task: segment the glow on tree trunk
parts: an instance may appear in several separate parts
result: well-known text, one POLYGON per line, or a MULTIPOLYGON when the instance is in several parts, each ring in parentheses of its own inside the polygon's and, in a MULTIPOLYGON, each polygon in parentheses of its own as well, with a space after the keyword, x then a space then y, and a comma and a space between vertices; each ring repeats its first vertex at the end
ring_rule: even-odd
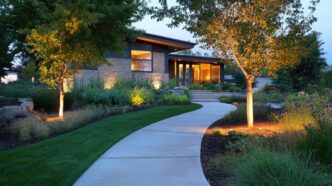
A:
POLYGON ((247 121, 248 127, 252 128, 254 126, 254 122, 253 107, 253 97, 252 88, 253 78, 246 78, 247 84, 247 105, 246 103, 247 109, 246 107, 247 113, 247 121))
POLYGON ((64 117, 63 113, 64 109, 64 96, 63 85, 63 81, 60 81, 59 84, 59 104, 60 102, 59 107, 59 118, 63 118, 64 117))

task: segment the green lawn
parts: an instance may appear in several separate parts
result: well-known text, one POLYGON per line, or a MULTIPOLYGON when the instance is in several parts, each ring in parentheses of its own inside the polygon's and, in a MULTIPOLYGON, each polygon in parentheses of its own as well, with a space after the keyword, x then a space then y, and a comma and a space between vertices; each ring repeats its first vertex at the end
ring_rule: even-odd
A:
POLYGON ((100 156, 109 148, 122 139, 133 132, 143 127, 163 119, 200 108, 202 106, 195 104, 188 105, 172 106, 162 106, 125 114, 104 119, 72 132, 34 144, 6 151, 0 152, 0 185, 72 185, 85 170, 100 156))

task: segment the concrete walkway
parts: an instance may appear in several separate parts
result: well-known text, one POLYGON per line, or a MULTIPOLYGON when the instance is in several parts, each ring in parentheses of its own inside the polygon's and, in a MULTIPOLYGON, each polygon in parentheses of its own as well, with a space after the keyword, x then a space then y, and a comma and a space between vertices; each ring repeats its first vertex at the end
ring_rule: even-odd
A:
POLYGON ((173 117, 160 121, 139 130, 130 135, 119 142, 111 148, 104 154, 79 178, 75 184, 77 186, 101 186, 105 185, 116 186, 201 186, 209 185, 205 177, 201 166, 200 157, 200 148, 203 135, 206 129, 215 121, 219 119, 236 107, 228 104, 210 102, 212 103, 199 103, 203 105, 201 109, 173 117))

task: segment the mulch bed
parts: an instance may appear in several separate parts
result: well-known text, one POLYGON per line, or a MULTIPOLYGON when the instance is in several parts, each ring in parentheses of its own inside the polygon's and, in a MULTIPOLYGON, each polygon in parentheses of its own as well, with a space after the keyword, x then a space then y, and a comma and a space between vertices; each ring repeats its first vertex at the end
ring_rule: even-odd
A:
POLYGON ((229 136, 227 135, 229 131, 234 131, 254 135, 259 135, 268 136, 272 135, 276 133, 282 132, 280 125, 275 123, 269 122, 260 122, 256 123, 254 128, 250 129, 244 124, 234 123, 236 124, 227 123, 223 123, 222 120, 216 122, 209 127, 206 131, 201 144, 201 162, 205 176, 210 184, 212 186, 222 186, 227 185, 227 181, 231 176, 220 173, 217 174, 212 172, 208 167, 209 163, 216 155, 225 154, 228 152, 227 145, 230 143, 234 143, 237 139, 233 136, 229 136), (213 135, 213 131, 215 131, 218 130, 221 135, 213 135))

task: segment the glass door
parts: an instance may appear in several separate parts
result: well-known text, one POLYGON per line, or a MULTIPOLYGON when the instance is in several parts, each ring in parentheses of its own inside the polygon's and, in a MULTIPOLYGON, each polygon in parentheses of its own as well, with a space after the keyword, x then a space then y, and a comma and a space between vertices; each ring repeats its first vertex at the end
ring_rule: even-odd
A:
POLYGON ((177 63, 177 75, 178 85, 181 86, 188 86, 190 84, 191 80, 191 76, 190 65, 186 63, 177 63))

